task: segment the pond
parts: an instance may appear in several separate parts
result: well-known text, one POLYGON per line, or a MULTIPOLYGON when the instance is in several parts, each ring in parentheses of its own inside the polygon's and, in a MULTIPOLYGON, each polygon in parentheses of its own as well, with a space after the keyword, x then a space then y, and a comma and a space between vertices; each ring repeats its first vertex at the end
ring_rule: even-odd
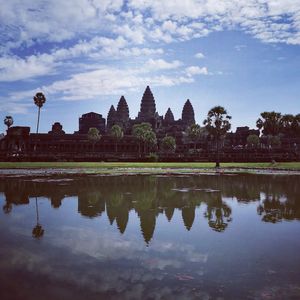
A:
POLYGON ((278 175, 226 174, 220 175, 206 175, 158 176, 154 175, 98 176, 9 177, 0 180, 0 236, 1 240, 0 255, 0 299, 7 299, 193 299, 300 299, 300 194, 299 175, 278 175))

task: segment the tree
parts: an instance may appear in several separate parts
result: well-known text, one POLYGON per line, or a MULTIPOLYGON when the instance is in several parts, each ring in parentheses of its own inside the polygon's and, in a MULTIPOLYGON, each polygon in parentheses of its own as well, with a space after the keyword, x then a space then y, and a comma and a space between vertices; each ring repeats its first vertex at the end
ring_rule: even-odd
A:
POLYGON ((296 136, 300 134, 300 114, 296 114, 298 115, 295 115, 292 123, 292 132, 294 136, 296 136))
POLYGON ((215 140, 216 140, 217 155, 216 162, 216 167, 220 167, 219 151, 219 147, 220 139, 225 136, 226 132, 230 130, 231 126, 230 122, 231 116, 228 115, 226 110, 221 106, 217 106, 215 107, 214 107, 208 112, 207 119, 205 119, 203 123, 205 126, 210 135, 212 135, 215 140))
POLYGON ((296 118, 291 114, 286 114, 282 116, 280 120, 280 132, 287 136, 288 136, 292 135, 293 127, 294 118, 296 118))
POLYGON ((139 124, 135 124, 133 127, 133 131, 132 132, 133 136, 137 138, 139 142, 139 156, 141 151, 140 149, 141 147, 141 143, 143 146, 143 153, 147 152, 146 151, 146 145, 152 146, 157 144, 157 139, 155 134, 152 129, 151 125, 148 123, 143 123, 139 124))
POLYGON ((253 148, 254 147, 256 148, 259 144, 260 141, 258 136, 256 134, 252 134, 248 136, 247 139, 247 145, 253 148))
POLYGON ((260 118, 256 121, 256 125, 258 129, 262 130, 262 133, 265 135, 270 135, 274 136, 279 134, 281 126, 281 113, 280 113, 273 111, 271 112, 262 112, 261 114, 261 118, 260 118))
POLYGON ((194 150, 196 150, 196 144, 200 138, 201 134, 202 134, 202 130, 200 126, 201 125, 196 124, 192 124, 192 125, 188 127, 187 132, 187 134, 190 139, 194 144, 194 150))
POLYGON ((124 134, 122 128, 118 125, 113 125, 110 130, 110 134, 113 138, 115 142, 115 152, 119 151, 117 149, 117 145, 119 141, 123 138, 124 134))
POLYGON ((13 120, 12 116, 6 116, 4 120, 4 123, 7 127, 7 131, 13 124, 13 120))
POLYGON ((162 139, 161 144, 161 148, 163 152, 170 153, 174 153, 176 149, 176 141, 174 137, 170 136, 166 136, 162 139))
POLYGON ((38 133, 39 126, 40 114, 40 110, 43 105, 46 101, 46 99, 43 93, 39 92, 33 97, 35 105, 39 106, 38 107, 38 115, 37 126, 36 133, 38 133))
POLYGON ((88 140, 92 143, 93 147, 93 153, 94 151, 94 147, 97 141, 99 141, 101 138, 102 137, 97 128, 91 127, 90 129, 89 127, 88 136, 88 140))
POLYGON ((271 148, 276 147, 281 145, 281 141, 279 136, 276 136, 268 135, 268 137, 267 141, 269 146, 271 146, 271 148))

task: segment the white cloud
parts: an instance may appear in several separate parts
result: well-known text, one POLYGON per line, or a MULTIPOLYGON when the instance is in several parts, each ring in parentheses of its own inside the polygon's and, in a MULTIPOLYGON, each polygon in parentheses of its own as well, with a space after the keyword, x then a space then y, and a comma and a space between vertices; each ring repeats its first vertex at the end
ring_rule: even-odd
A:
POLYGON ((172 1, 148 0, 130 0, 129 5, 132 9, 150 13, 155 22, 162 22, 162 29, 167 31, 173 38, 176 37, 180 40, 198 37, 205 35, 212 31, 218 31, 228 29, 241 29, 266 42, 282 42, 290 44, 300 44, 300 0, 294 0, 225 0, 221 1, 205 0, 188 0, 184 1, 176 0, 172 1))
POLYGON ((300 0, 225 0, 221 1, 205 0, 177 0, 171 1, 149 0, 128 0, 126 13, 122 12, 123 0, 85 0, 63 1, 50 0, 46 2, 26 0, 12 0, 8 1, 0 0, 1 9, 0 14, 0 29, 2 50, 17 47, 23 44, 28 46, 35 43, 40 44, 44 42, 60 42, 80 37, 88 38, 96 34, 109 35, 114 34, 119 35, 135 44, 141 44, 146 41, 165 42, 169 43, 174 40, 185 40, 205 36, 211 32, 229 29, 241 29, 266 42, 282 42, 290 44, 300 44, 300 0))
MULTIPOLYGON (((15 92, 8 95, 8 99, 15 101, 26 99, 38 91, 42 91, 47 95, 56 96, 63 100, 80 100, 95 99, 102 96, 109 95, 118 95, 125 94, 129 90, 135 90, 144 87, 146 83, 152 86, 172 86, 194 82, 193 76, 201 73, 205 74, 205 68, 187 68, 189 72, 180 70, 166 74, 155 75, 151 72, 155 69, 146 69, 143 65, 139 68, 120 68, 108 66, 98 66, 98 69, 79 73, 71 75, 69 79, 56 81, 48 85, 39 87, 38 89, 15 92)), ((182 63, 175 61, 170 63, 159 60, 157 65, 153 60, 153 68, 160 68, 161 71, 165 70, 168 72, 174 68, 178 68, 182 63)))
POLYGON ((114 32, 123 36, 127 39, 131 41, 136 44, 142 44, 144 41, 144 34, 142 28, 138 27, 138 26, 134 28, 135 27, 130 27, 128 24, 121 26, 115 26, 114 32))
POLYGON ((9 1, 1 0, 0 3, 1 8, 0 13, 0 30, 6 34, 0 38, 3 41, 10 41, 10 47, 17 46, 22 43, 28 45, 34 42, 39 43, 45 41, 59 42, 70 39, 78 35, 88 35, 93 32, 96 32, 100 28, 105 29, 107 24, 103 21, 106 14, 112 14, 119 11, 123 4, 123 0, 115 0, 93 1, 85 0, 63 1, 50 0, 45 2, 43 1, 19 0, 13 0, 9 1), (13 30, 13 35, 9 33, 13 30))
POLYGON ((205 57, 203 53, 199 52, 195 54, 195 57, 199 59, 203 59, 205 57))
MULTIPOLYGON (((21 103, 13 101, 8 101, 7 99, 1 98, 0 99, 0 112, 5 112, 8 114, 13 114, 11 115, 18 114, 27 114, 31 106, 32 108, 32 104, 28 103, 21 103)), ((32 98, 32 95, 31 96, 32 98)))
MULTIPOLYGON (((195 75, 210 75, 206 67, 192 66, 184 68, 183 63, 178 60, 168 61, 164 55, 170 54, 174 43, 202 37, 216 31, 229 30, 241 30, 265 42, 300 45, 300 0, 184 0, 165 1, 155 0, 127 0, 126 5, 126 12, 122 11, 124 0, 85 0, 63 1, 51 0, 47 1, 15 0, 0 0, 0 54, 0 81, 7 82, 37 78, 47 75, 58 75, 44 87, 39 84, 45 91, 70 100, 95 98, 101 95, 120 94, 132 89, 136 89, 148 82, 153 85, 172 86, 195 81, 195 75), (25 49, 31 51, 32 47, 41 52, 17 56, 25 49), (120 62, 116 68, 116 59, 120 62), (151 72, 160 71, 159 75, 151 72), (67 45, 64 41, 69 41, 67 45)), ((11 93, 8 97, 15 101, 37 89, 11 93)), ((200 52, 194 55, 199 60, 205 56, 200 52)), ((240 50, 245 46, 237 44, 236 49, 240 50)), ((27 108, 23 106, 23 111, 27 108)))
POLYGON ((32 55, 23 58, 13 55, 5 55, 0 58, 0 81, 5 82, 29 79, 58 73, 58 68, 62 67, 65 74, 69 66, 73 67, 76 65, 82 69, 91 68, 95 69, 95 65, 79 63, 75 64, 71 59, 80 58, 87 58, 95 61, 100 59, 107 58, 116 60, 126 57, 133 57, 159 55, 163 54, 164 52, 162 48, 131 47, 126 39, 120 36, 115 39, 97 36, 88 41, 80 41, 76 44, 68 48, 61 48, 53 50, 48 53, 32 55), (72 64, 67 64, 69 60, 72 64))
POLYGON ((185 68, 185 71, 187 75, 187 76, 191 77, 195 75, 208 75, 208 71, 206 67, 192 66, 185 68))
POLYGON ((23 59, 15 56, 9 57, 8 56, 0 57, 0 81, 14 81, 32 78, 37 76, 48 75, 52 73, 55 65, 52 57, 48 55, 44 55, 36 56, 33 55, 23 59))
POLYGON ((182 62, 175 60, 171 62, 168 62, 162 59, 158 59, 154 60, 155 59, 149 59, 146 63, 145 67, 150 70, 157 70, 172 69, 176 69, 182 65, 182 62))

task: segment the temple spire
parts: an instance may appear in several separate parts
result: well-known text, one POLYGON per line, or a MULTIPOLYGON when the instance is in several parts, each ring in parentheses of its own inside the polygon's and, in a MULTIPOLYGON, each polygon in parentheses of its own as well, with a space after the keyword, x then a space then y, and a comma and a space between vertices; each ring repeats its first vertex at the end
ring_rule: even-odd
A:
POLYGON ((124 96, 121 96, 121 97, 118 104, 117 109, 117 115, 118 119, 120 119, 127 122, 129 119, 129 110, 128 105, 124 96))
POLYGON ((129 110, 128 105, 124 96, 121 96, 121 97, 118 104, 116 114, 116 124, 117 124, 123 128, 123 130, 126 130, 128 126, 129 120, 129 110))
POLYGON ((189 99, 188 98, 184 105, 182 112, 182 120, 184 124, 189 126, 193 124, 195 124, 194 110, 192 105, 189 99))
POLYGON ((141 102, 140 111, 138 117, 140 119, 144 121, 148 120, 155 117, 156 110, 156 106, 154 97, 151 91, 149 86, 147 86, 143 95, 141 102))
POLYGON ((167 112, 166 112, 164 120, 166 124, 169 124, 174 122, 174 116, 170 108, 168 108, 167 112))
POLYGON ((116 111, 113 105, 111 105, 110 109, 107 116, 107 128, 109 129, 115 124, 116 118, 116 111))

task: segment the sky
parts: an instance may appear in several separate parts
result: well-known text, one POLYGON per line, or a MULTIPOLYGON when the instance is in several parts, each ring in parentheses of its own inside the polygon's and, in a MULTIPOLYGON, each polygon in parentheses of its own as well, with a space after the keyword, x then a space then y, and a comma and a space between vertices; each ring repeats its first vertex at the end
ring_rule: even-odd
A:
MULTIPOLYGON (((154 95, 158 113, 164 116, 169 106, 177 120, 181 117, 182 107, 189 98, 195 110, 196 123, 202 124, 210 108, 217 105, 224 106, 232 117, 232 130, 239 126, 254 128, 260 112, 267 111, 296 114, 300 112, 300 0, 175 0, 171 1, 153 0, 75 0, 69 1, 47 0, 0 0, 0 119, 11 114, 15 126, 29 126, 35 132, 37 117, 37 109, 32 99, 36 92, 43 92, 47 100, 41 111, 40 132, 48 132, 54 122, 60 122, 66 132, 71 133, 78 130, 78 119, 82 114, 92 111, 102 114, 105 119, 111 105, 116 106, 121 96, 126 96, 131 118, 137 117, 144 89, 149 85, 154 95)), ((5 132, 6 128, 2 122, 0 132, 5 132)))

